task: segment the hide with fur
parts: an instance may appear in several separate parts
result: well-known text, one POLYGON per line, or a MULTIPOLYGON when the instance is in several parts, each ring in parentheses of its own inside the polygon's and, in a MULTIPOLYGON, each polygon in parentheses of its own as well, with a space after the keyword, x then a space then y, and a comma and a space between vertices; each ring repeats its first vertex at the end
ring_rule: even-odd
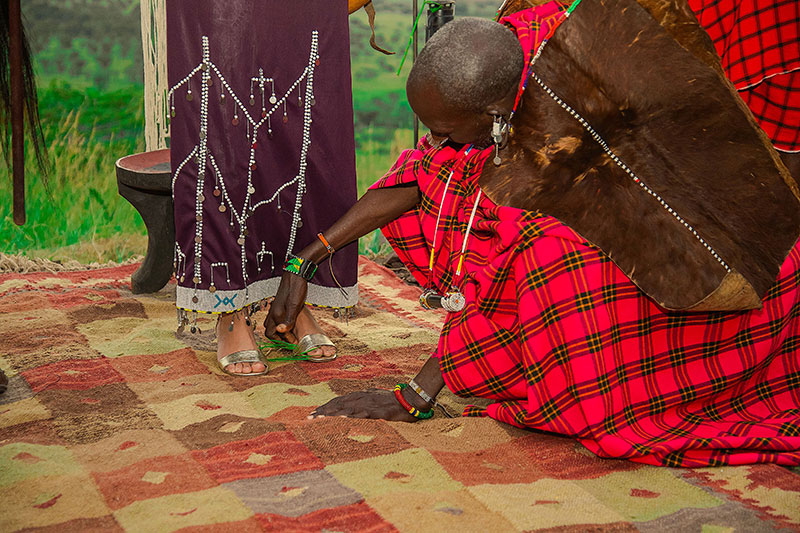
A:
MULTIPOLYGON (((486 194, 498 204, 538 211, 557 217, 599 248, 626 273, 637 286, 667 310, 741 310, 761 307, 761 299, 773 284, 782 263, 800 234, 800 191, 767 138, 722 72, 713 45, 684 1, 680 0, 583 0, 555 32, 532 67, 541 81, 590 124, 620 160, 681 218, 674 215, 618 165, 590 133, 531 78, 513 122, 514 130, 499 167, 486 164, 479 181, 486 194), (727 270, 691 229, 723 260, 727 270)), ((532 3, 528 0, 514 0, 505 7, 505 14, 532 3)))

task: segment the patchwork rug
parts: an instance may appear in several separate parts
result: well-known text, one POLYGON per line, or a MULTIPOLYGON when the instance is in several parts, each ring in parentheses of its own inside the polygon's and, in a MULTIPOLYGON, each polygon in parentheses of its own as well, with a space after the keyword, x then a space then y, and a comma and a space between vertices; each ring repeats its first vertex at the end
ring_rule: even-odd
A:
MULTIPOLYGON (((30 530, 79 531, 423 531, 800 531, 800 474, 774 465, 685 470, 650 467, 623 461, 598 459, 571 439, 512 428, 487 419, 437 417, 415 424, 336 418, 306 420, 309 411, 335 396, 369 387, 388 388, 414 374, 434 349, 443 315, 418 308, 419 289, 405 285, 384 268, 362 258, 360 265, 361 299, 355 318, 346 323, 321 310, 314 314, 339 347, 340 357, 332 363, 279 363, 265 377, 237 378, 224 375, 216 367, 211 318, 201 318, 199 334, 176 333, 173 284, 157 294, 133 297, 127 285, 136 265, 90 271, 0 276, 0 366, 10 377, 9 391, 0 398, 0 531, 30 530)), ((457 412, 470 401, 445 395, 444 400, 457 412)))

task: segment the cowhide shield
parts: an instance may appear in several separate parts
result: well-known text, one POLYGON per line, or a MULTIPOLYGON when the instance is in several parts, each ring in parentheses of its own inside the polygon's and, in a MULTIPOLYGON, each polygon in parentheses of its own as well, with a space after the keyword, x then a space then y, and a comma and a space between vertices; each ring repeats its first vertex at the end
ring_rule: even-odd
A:
MULTIPOLYGON (((671 310, 741 310, 761 307, 761 299, 774 282, 782 263, 800 234, 800 191, 736 91, 725 78, 711 42, 683 0, 583 0, 555 32, 531 68, 541 81, 529 80, 501 166, 485 165, 479 183, 495 203, 542 212, 557 217, 599 248, 626 273, 635 284, 664 308, 671 310), (557 96, 597 133, 607 149, 552 96, 557 96)), ((526 0, 511 2, 525 7, 526 0)))

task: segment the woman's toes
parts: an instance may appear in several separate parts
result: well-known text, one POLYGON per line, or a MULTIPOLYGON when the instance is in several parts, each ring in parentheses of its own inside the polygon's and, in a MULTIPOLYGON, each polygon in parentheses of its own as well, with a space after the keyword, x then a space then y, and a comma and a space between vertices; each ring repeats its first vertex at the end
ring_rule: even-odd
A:
POLYGON ((238 363, 227 365, 225 368, 226 372, 234 374, 243 374, 258 373, 263 372, 266 368, 264 364, 260 362, 253 363, 238 363))

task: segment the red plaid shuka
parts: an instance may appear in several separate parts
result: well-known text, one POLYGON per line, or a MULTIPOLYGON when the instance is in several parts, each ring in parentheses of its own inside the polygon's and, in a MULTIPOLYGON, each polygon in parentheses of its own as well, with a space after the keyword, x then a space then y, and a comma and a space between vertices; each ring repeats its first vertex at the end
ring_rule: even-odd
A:
POLYGON ((455 284, 467 297, 464 311, 449 314, 436 351, 447 387, 457 394, 495 399, 487 409, 467 408, 465 415, 488 416, 510 424, 574 436, 597 455, 668 466, 692 466, 770 462, 800 465, 800 246, 796 246, 786 260, 760 311, 699 313, 665 312, 639 291, 603 253, 553 217, 498 205, 481 195, 472 228, 462 278, 454 278, 468 221, 477 197, 476 177, 491 151, 431 147, 423 140, 418 149, 404 152, 391 171, 373 186, 386 187, 416 183, 422 192, 419 206, 383 228, 387 239, 421 284, 443 292, 455 284), (434 271, 427 269, 435 232, 434 271), (445 196, 444 189, 451 169, 455 171, 445 196), (436 231, 438 209, 442 214, 436 231))
POLYGON ((800 3, 796 0, 689 0, 689 5, 711 38, 722 61, 723 69, 777 149, 790 152, 800 152, 800 3))
POLYGON ((498 205, 479 193, 477 177, 491 150, 431 146, 424 138, 416 150, 407 150, 374 188, 417 184, 421 192, 419 205, 382 229, 389 242, 420 283, 443 293, 456 285, 468 301, 463 311, 448 315, 436 352, 447 386, 457 394, 498 400, 485 409, 467 408, 465 416, 488 416, 516 426, 533 428, 574 436, 597 455, 668 466, 695 466, 765 462, 800 465, 800 243, 789 254, 760 311, 723 313, 666 312, 649 299, 600 251, 554 217, 498 205), (455 276, 468 223, 477 201, 461 277, 455 276), (433 248, 433 269, 428 268, 433 248))

